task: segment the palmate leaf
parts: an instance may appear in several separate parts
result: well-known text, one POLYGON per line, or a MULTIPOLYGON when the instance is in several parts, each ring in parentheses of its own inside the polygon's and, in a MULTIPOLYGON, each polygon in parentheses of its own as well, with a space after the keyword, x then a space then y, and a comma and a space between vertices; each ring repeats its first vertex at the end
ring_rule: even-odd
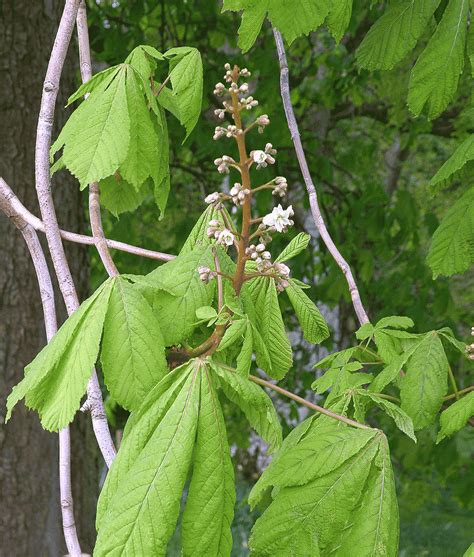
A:
POLYGON ((160 412, 154 413, 154 405, 150 408, 150 400, 156 401, 156 396, 161 394, 159 386, 150 393, 144 403, 144 410, 140 409, 126 440, 111 468, 111 474, 115 470, 112 480, 115 490, 107 489, 108 477, 105 486, 107 501, 105 508, 100 510, 97 523, 98 535, 94 554, 98 557, 114 554, 125 556, 146 555, 165 556, 168 542, 174 530, 179 514, 181 495, 191 463, 199 414, 201 362, 191 361, 186 367, 187 377, 180 391, 164 415, 160 412), (143 426, 148 436, 140 431, 143 426))
MULTIPOLYGON (((264 369, 272 378, 281 379, 288 371, 292 364, 292 352, 290 343, 286 334, 279 305, 276 287, 273 279, 265 277, 259 277, 248 283, 248 289, 242 289, 246 311, 255 326, 253 330, 259 333, 268 353, 270 368, 264 369), (247 291, 255 312, 251 316, 248 311, 250 302, 244 298, 247 291)), ((256 348, 261 348, 257 352, 257 358, 261 354, 259 366, 267 356, 262 354, 261 345, 255 344, 256 348)))
POLYGON ((48 430, 58 430, 70 423, 79 407, 98 355, 101 336, 109 298, 116 279, 108 280, 71 315, 48 344, 25 369, 25 377, 12 391, 7 400, 7 421, 14 407, 23 397, 27 406, 38 412, 43 427, 48 430))
POLYGON ((196 310, 201 307, 210 305, 213 298, 215 286, 214 282, 205 285, 199 278, 198 267, 202 266, 213 267, 213 261, 210 246, 204 246, 187 253, 181 254, 173 260, 159 267, 146 276, 147 282, 154 285, 156 292, 153 297, 153 309, 157 314, 161 324, 161 328, 166 346, 177 344, 189 337, 195 328, 196 324, 196 310))
POLYGON ((101 361, 107 387, 113 398, 126 410, 137 410, 148 393, 163 377, 167 371, 164 342, 158 318, 141 292, 125 279, 118 277, 111 293, 105 318, 101 357, 101 361))
POLYGON ((426 113, 430 119, 435 118, 445 110, 457 90, 460 75, 463 69, 469 7, 469 0, 449 0, 448 4, 434 34, 421 54, 412 70, 409 84, 408 101, 409 110, 416 116, 420 115, 426 105, 426 113))
POLYGON ((322 342, 330 336, 329 329, 325 320, 317 307, 298 285, 290 278, 289 285, 285 290, 297 316, 303 331, 304 338, 309 342, 317 344, 322 342))
POLYGON ((455 402, 448 408, 441 413, 440 420, 441 428, 438 433, 436 442, 438 443, 446 437, 455 433, 464 427, 469 419, 474 415, 474 391, 472 391, 455 402))
POLYGON ((273 501, 256 523, 249 543, 254 555, 332 555, 339 556, 352 555, 363 557, 369 555, 396 556, 398 548, 398 510, 388 448, 385 436, 376 430, 354 430, 348 426, 315 419, 298 442, 282 450, 252 490, 249 500, 255 504, 256 494, 262 494, 261 484, 276 487, 272 493, 273 501), (311 466, 313 459, 318 458, 321 465, 311 466), (285 472, 284 459, 288 459, 289 469, 285 472), (320 453, 319 445, 324 454, 320 453))
POLYGON ((200 115, 202 102, 203 80, 203 70, 201 56, 197 49, 189 47, 177 47, 169 50, 165 53, 165 57, 170 59, 170 78, 179 113, 180 122, 186 129, 186 139, 194 128, 200 115))
POLYGON ((319 27, 324 21, 329 12, 329 0, 323 0, 299 0, 296 7, 294 0, 224 0, 223 10, 242 11, 242 21, 239 31, 238 45, 244 53, 251 48, 257 37, 266 15, 274 27, 278 29, 286 40, 291 44, 298 36, 305 35, 319 27))
POLYGON ((434 234, 427 258, 427 261, 433 272, 433 279, 441 275, 448 276, 466 271, 474 261, 474 187, 470 187, 462 196, 449 210, 434 234))
POLYGON ((404 0, 390 3, 383 14, 370 29, 358 49, 356 55, 357 60, 360 67, 371 70, 387 70, 392 68, 406 56, 415 46, 425 29, 439 4, 441 0, 404 0))
POLYGON ((245 415, 251 426, 262 438, 269 446, 270 453, 281 446, 282 435, 280 423, 272 402, 266 393, 257 385, 230 368, 216 361, 212 363, 213 369, 219 378, 219 384, 227 398, 239 407, 245 415))

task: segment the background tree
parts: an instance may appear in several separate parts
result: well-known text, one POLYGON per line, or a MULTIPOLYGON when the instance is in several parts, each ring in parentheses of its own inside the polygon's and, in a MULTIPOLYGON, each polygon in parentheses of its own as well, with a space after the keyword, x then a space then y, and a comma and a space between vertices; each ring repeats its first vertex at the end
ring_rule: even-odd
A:
MULTIPOLYGON (((2 155, 0 159, 0 175, 13 184, 19 197, 30 210, 38 214, 34 183, 34 157, 36 128, 43 80, 51 48, 63 6, 63 1, 49 2, 4 2, 0 8, 1 50, 2 57, 0 119, 2 123, 2 155)), ((64 553, 57 478, 58 458, 57 436, 46 433, 31 414, 24 407, 12 420, 8 428, 0 428, 0 488, 4 508, 0 520, 0 555, 59 555, 64 553)), ((1 253, 0 280, 0 398, 0 413, 4 421, 6 394, 23 375, 23 368, 45 343, 43 316, 34 269, 24 240, 2 214, 0 218, 1 253)), ((88 417, 79 416, 72 428, 73 477, 76 517, 84 549, 91 550, 95 539, 94 517, 99 481, 97 450, 88 417)), ((60 220, 78 232, 83 230, 85 219, 81 197, 69 177, 63 176, 55 184, 54 193, 60 220)), ((88 292, 89 270, 86 250, 75 245, 67 247, 76 282, 83 296, 88 292)), ((59 102, 63 107, 68 94, 76 88, 77 54, 72 51, 63 76, 59 102)), ((66 114, 61 111, 55 123, 59 127, 64 123, 66 114)), ((65 312, 59 299, 57 305, 64 320, 65 312)))

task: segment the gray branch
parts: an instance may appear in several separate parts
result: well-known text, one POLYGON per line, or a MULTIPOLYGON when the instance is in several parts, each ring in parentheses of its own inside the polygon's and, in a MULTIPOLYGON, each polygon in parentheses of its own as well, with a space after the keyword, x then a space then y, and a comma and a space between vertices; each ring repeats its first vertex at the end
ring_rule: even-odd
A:
MULTIPOLYGON (((73 313, 79 306, 79 301, 62 242, 52 196, 51 188, 49 154, 56 101, 61 73, 74 27, 79 5, 79 0, 66 0, 65 5, 50 57, 43 87, 37 130, 35 158, 35 166, 36 188, 48 245, 61 292, 69 315, 73 313)), ((109 467, 115 456, 116 452, 109 429, 103 405, 102 396, 95 369, 93 368, 91 378, 87 387, 87 392, 95 436, 105 461, 109 467)))
POLYGON ((280 70, 280 82, 281 94, 288 126, 291 134, 300 168, 304 179, 309 198, 312 216, 321 237, 333 258, 342 271, 348 284, 349 290, 356 315, 361 325, 369 321, 367 314, 363 306, 357 286, 350 267, 339 251, 332 239, 326 227, 319 207, 316 190, 310 174, 301 140, 298 126, 291 101, 289 82, 289 72, 285 49, 280 32, 275 27, 273 31, 277 48, 280 70))
MULTIPOLYGON (((53 287, 45 256, 35 229, 13 210, 7 199, 0 195, 0 208, 5 214, 21 232, 29 250, 37 277, 43 311, 47 342, 49 343, 57 330, 57 322, 53 287)), ((70 557, 81 557, 81 550, 75 525, 71 481, 71 462, 70 435, 69 426, 59 431, 59 465, 60 499, 64 536, 70 557)), ((0 177, 0 186, 2 190, 8 187, 5 181, 0 177)))

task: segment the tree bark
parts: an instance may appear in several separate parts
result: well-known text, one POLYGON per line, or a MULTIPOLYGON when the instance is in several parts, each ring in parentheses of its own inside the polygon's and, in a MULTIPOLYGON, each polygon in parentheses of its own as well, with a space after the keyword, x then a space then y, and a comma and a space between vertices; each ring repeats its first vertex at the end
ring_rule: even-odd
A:
MULTIPOLYGON (((60 0, 3 0, 0 5, 0 128, 2 151, 0 155, 0 172, 28 208, 38 215, 34 176, 34 155, 36 128, 43 79, 55 34, 64 3, 60 0)), ((0 427, 0 489, 2 504, 0 516, 0 554, 15 557, 57 556, 66 553, 62 535, 58 483, 58 448, 57 435, 43 431, 36 414, 19 405, 8 425, 0 427)), ((23 369, 45 344, 45 337, 42 311, 34 269, 22 237, 7 219, 0 215, 0 422, 4 421, 6 396, 23 375, 23 369)), ((89 416, 78 416, 71 430, 73 462, 73 490, 76 521, 83 551, 91 552, 95 535, 94 520, 98 481, 99 460, 89 416)), ((58 217, 62 226, 81 232, 86 224, 78 184, 63 172, 53 185, 58 217)), ((77 88, 78 52, 71 48, 63 75, 58 101, 56 132, 68 116, 64 108, 67 97, 77 88)), ((87 254, 83 246, 67 245, 66 249, 75 281, 82 299, 87 295, 88 275, 87 254)), ((59 322, 65 318, 64 306, 58 296, 59 322)))

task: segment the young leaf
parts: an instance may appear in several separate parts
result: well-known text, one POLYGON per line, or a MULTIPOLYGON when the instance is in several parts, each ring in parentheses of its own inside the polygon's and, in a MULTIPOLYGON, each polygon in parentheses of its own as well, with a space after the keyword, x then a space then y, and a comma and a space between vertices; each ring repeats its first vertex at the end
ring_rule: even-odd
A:
POLYGON ((413 353, 406 366, 406 373, 401 382, 401 408, 412 418, 415 430, 419 430, 433 422, 442 404, 443 397, 447 392, 448 362, 441 341, 437 332, 433 331, 426 334, 413 353))
POLYGON ((297 316, 303 331, 304 337, 307 341, 315 344, 319 344, 329 337, 330 333, 326 322, 324 318, 317 307, 301 288, 290 279, 289 284, 285 291, 288 296, 297 316))
POLYGON ((440 420, 441 428, 438 434, 436 442, 438 443, 446 437, 451 435, 460 430, 474 414, 474 391, 471 391, 455 402, 448 408, 441 413, 440 420))
POLYGON ((169 145, 169 141, 167 124, 163 109, 159 109, 159 119, 161 126, 156 118, 154 121, 154 126, 158 151, 157 163, 153 168, 154 170, 151 176, 154 186, 154 195, 156 203, 161 212, 160 220, 163 218, 167 202, 170 189, 169 145))
POLYGON ((10 417, 14 407, 23 397, 27 407, 34 409, 38 412, 43 428, 52 431, 57 431, 70 423, 79 407, 98 355, 101 336, 109 298, 115 279, 108 280, 70 316, 47 345, 25 369, 25 378, 14 387, 7 400, 7 421, 10 417))
POLYGON ((199 279, 198 266, 212 266, 212 254, 207 246, 179 256, 159 267, 147 276, 147 280, 155 284, 155 288, 159 290, 154 297, 153 306, 154 311, 158 314, 166 347, 177 344, 186 339, 194 330, 196 323, 196 310, 202 306, 208 306, 212 302, 215 284, 211 283, 206 285, 199 279))
POLYGON ((474 187, 470 187, 462 196, 448 211, 437 230, 434 234, 427 258, 427 261, 433 272, 433 279, 441 275, 448 276, 466 271, 474 261, 474 187))
MULTIPOLYGON (((348 436, 344 452, 331 451, 331 444, 327 442, 328 460, 324 461, 321 471, 309 465, 316 452, 301 452, 298 463, 292 463, 291 471, 268 482, 276 488, 272 491, 273 501, 254 526, 249 544, 252 550, 259 555, 293 555, 293 545, 298 539, 299 555, 326 555, 333 554, 362 556, 371 555, 397 556, 398 536, 391 533, 398 530, 398 511, 395 495, 395 489, 386 440, 380 432, 367 432, 358 429, 355 435, 350 427, 341 426, 325 429, 327 422, 321 422, 321 435, 311 435, 312 443, 321 443, 323 437, 331 435, 337 429, 348 436), (303 479, 308 470, 310 480, 303 479), (357 433, 363 438, 360 443, 357 439, 357 433), (303 478, 299 478, 299 470, 303 473, 303 478), (345 551, 339 551, 342 544, 345 551)), ((301 442, 289 450, 294 453, 300 443, 308 444, 308 433, 301 442)), ((265 472, 253 490, 259 489, 259 482, 265 481, 265 472)), ((318 428, 318 419, 313 427, 316 434, 318 428)))
POLYGON ((288 260, 296 256, 300 253, 305 250, 309 243, 311 236, 305 233, 299 233, 296 237, 292 239, 286 247, 276 259, 275 262, 283 262, 288 260))
POLYGON ((194 128, 200 115, 202 101, 203 79, 203 72, 201 56, 197 49, 188 47, 179 47, 168 50, 165 55, 170 60, 170 78, 173 89, 173 94, 176 99, 179 111, 180 122, 186 129, 186 139, 194 128))
POLYGON ((248 377, 252 361, 253 345, 253 337, 254 337, 251 324, 248 320, 245 329, 244 339, 241 350, 237 358, 237 364, 236 368, 238 373, 245 377, 248 377))
POLYGON ((86 82, 81 85, 68 99, 66 106, 67 107, 77 100, 81 99, 82 100, 84 96, 91 93, 102 85, 101 89, 105 89, 115 77, 122 67, 118 65, 106 69, 94 75, 86 82))
POLYGON ((281 379, 285 375, 292 365, 292 352, 290 343, 286 334, 280 309, 275 284, 272 278, 259 277, 250 282, 248 290, 254 305, 255 309, 256 328, 261 335, 263 342, 266 346, 270 359, 271 369, 264 369, 270 376, 276 379, 281 379))
POLYGON ((233 321, 229 327, 227 328, 221 341, 217 349, 217 352, 224 350, 231 346, 235 343, 242 339, 246 332, 247 326, 247 319, 238 319, 240 320, 233 321))
POLYGON ((211 241, 207 235, 207 229, 211 220, 217 220, 223 224, 222 212, 216 209, 210 204, 201 215, 191 231, 180 252, 181 256, 193 250, 197 247, 209 246, 211 241))
POLYGON ((100 204, 117 217, 124 212, 133 211, 144 201, 148 194, 148 188, 144 186, 138 191, 129 183, 119 177, 117 179, 114 174, 100 181, 100 204))
POLYGON ((269 450, 273 451, 281 445, 282 436, 281 427, 275 410, 271 400, 259 386, 234 371, 227 368, 216 362, 211 364, 219 379, 219 383, 227 398, 237 405, 243 412, 252 427, 262 438, 269 446, 269 450))
POLYGON ((133 50, 126 59, 125 62, 131 65, 140 75, 144 80, 148 80, 155 72, 157 65, 156 60, 160 61, 165 59, 161 53, 153 47, 146 45, 140 45, 133 50))
POLYGON ((437 172, 430 181, 430 186, 434 186, 438 187, 450 184, 455 179, 461 175, 465 171, 467 172, 473 168, 474 152, 474 135, 470 134, 466 140, 461 143, 450 157, 437 172))
MULTIPOLYGON (((191 462, 197 426, 200 394, 200 373, 201 363, 192 361, 188 366, 188 377, 180 392, 164 416, 146 412, 135 420, 127 446, 122 448, 112 467, 125 467, 115 492, 109 500, 105 512, 100 513, 98 520, 98 535, 94 554, 98 557, 114 554, 129 555, 148 555, 165 556, 167 544, 174 531, 179 513, 181 495, 191 462), (148 437, 142 436, 140 432, 141 427, 150 430, 150 422, 154 427, 148 437), (128 466, 129 451, 140 455, 128 466)), ((155 389, 144 402, 147 407, 151 398, 155 399, 155 389)))
POLYGON ((433 119, 444 111, 456 92, 464 64, 464 56, 469 8, 469 0, 449 0, 443 16, 427 46, 418 59, 412 70, 409 84, 408 101, 409 109, 415 116, 419 116, 425 106, 428 118, 433 119))
POLYGON ((227 556, 231 554, 232 544, 231 524, 233 519, 235 499, 234 473, 228 445, 224 420, 221 407, 207 370, 201 374, 201 394, 196 443, 194 451, 192 476, 182 522, 182 544, 184 556, 200 555, 213 556, 227 556))
POLYGON ((138 409, 148 392, 160 381, 167 371, 164 342, 158 318, 140 291, 123 278, 118 277, 112 290, 104 323, 104 330, 101 355, 101 361, 106 385, 114 399, 124 408, 131 411, 138 409))
POLYGON ((414 432, 413 423, 411 419, 401 408, 389 401, 368 391, 359 388, 356 393, 360 396, 368 398, 384 410, 386 414, 392 418, 399 429, 412 439, 416 443, 417 440, 414 432))
POLYGON ((390 3, 383 14, 370 29, 357 50, 356 57, 360 67, 371 70, 387 70, 392 68, 406 56, 415 46, 421 36, 439 4, 441 0, 401 0, 403 1, 390 3))

